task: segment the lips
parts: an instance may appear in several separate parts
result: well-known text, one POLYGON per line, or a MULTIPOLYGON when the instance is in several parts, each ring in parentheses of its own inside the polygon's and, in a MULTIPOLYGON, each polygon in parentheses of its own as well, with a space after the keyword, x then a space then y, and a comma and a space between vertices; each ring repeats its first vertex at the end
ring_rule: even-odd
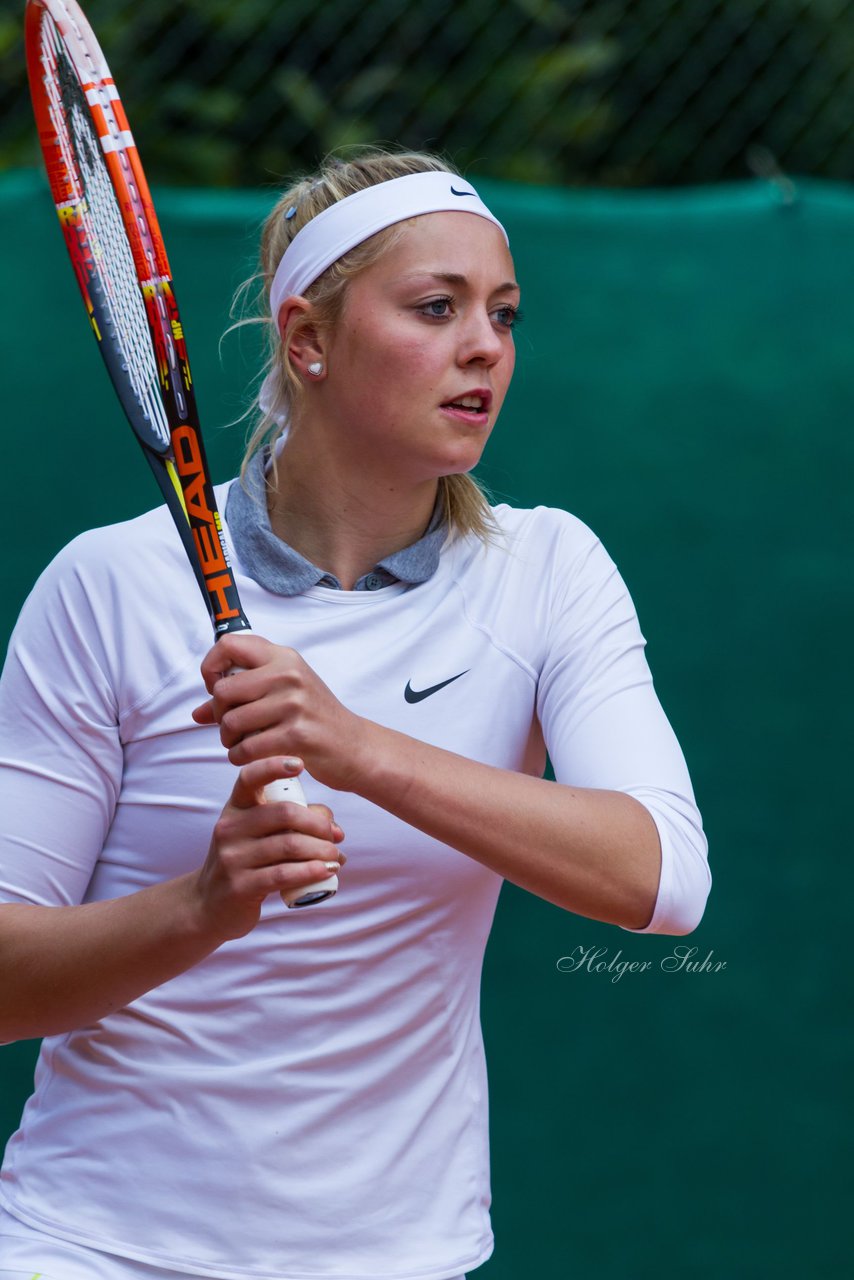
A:
POLYGON ((462 392, 443 403, 442 408, 459 410, 475 414, 489 413, 493 396, 490 390, 481 388, 462 392))

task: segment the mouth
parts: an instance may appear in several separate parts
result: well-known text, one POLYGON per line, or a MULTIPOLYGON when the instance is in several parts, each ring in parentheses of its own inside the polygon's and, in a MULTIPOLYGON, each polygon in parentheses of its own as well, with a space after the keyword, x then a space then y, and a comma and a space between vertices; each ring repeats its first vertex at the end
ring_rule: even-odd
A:
POLYGON ((478 389, 463 394, 443 403, 440 407, 445 411, 479 424, 488 420, 492 399, 492 392, 485 389, 478 389))

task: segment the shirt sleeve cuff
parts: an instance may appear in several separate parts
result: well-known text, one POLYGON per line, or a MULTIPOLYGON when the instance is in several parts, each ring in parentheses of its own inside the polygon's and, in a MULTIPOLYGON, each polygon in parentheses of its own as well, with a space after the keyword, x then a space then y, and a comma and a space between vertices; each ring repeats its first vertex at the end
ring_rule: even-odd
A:
POLYGON ((643 934, 686 935, 696 929, 702 918, 711 885, 711 877, 707 857, 707 843, 696 807, 681 798, 646 790, 639 790, 631 793, 647 809, 656 825, 661 847, 661 864, 658 890, 651 921, 642 929, 630 929, 620 926, 628 932, 643 934))

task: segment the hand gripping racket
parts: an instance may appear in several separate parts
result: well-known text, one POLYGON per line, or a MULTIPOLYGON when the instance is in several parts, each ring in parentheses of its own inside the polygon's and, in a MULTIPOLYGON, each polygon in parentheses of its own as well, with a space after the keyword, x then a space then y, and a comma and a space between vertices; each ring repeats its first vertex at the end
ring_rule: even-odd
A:
MULTIPOLYGON (((117 90, 101 49, 76 0, 26 0, 26 52, 31 94, 47 173, 67 247, 94 334, 122 407, 151 467, 176 526, 208 610, 216 639, 230 632, 249 630, 229 561, 202 439, 183 331, 162 236, 138 153, 117 90)), ((289 906, 307 906, 331 896, 338 888, 337 876, 282 895, 289 906)), ((265 799, 306 803, 299 779, 284 779, 265 788, 265 799)))

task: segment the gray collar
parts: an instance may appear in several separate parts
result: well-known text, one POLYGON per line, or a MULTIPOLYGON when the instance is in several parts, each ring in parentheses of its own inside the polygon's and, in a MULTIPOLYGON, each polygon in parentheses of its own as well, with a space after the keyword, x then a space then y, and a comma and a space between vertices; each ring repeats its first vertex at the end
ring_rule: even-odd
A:
MULTIPOLYGON (((269 450, 255 455, 247 466, 244 484, 238 478, 230 485, 226 505, 226 517, 231 538, 242 567, 250 577, 272 593, 294 597, 317 585, 341 589, 340 583, 333 575, 314 565, 272 532, 267 511, 265 471, 269 450)), ((447 531, 438 500, 427 530, 415 543, 384 558, 373 569, 358 580, 354 589, 370 591, 396 583, 415 585, 429 579, 436 571, 447 531)))

